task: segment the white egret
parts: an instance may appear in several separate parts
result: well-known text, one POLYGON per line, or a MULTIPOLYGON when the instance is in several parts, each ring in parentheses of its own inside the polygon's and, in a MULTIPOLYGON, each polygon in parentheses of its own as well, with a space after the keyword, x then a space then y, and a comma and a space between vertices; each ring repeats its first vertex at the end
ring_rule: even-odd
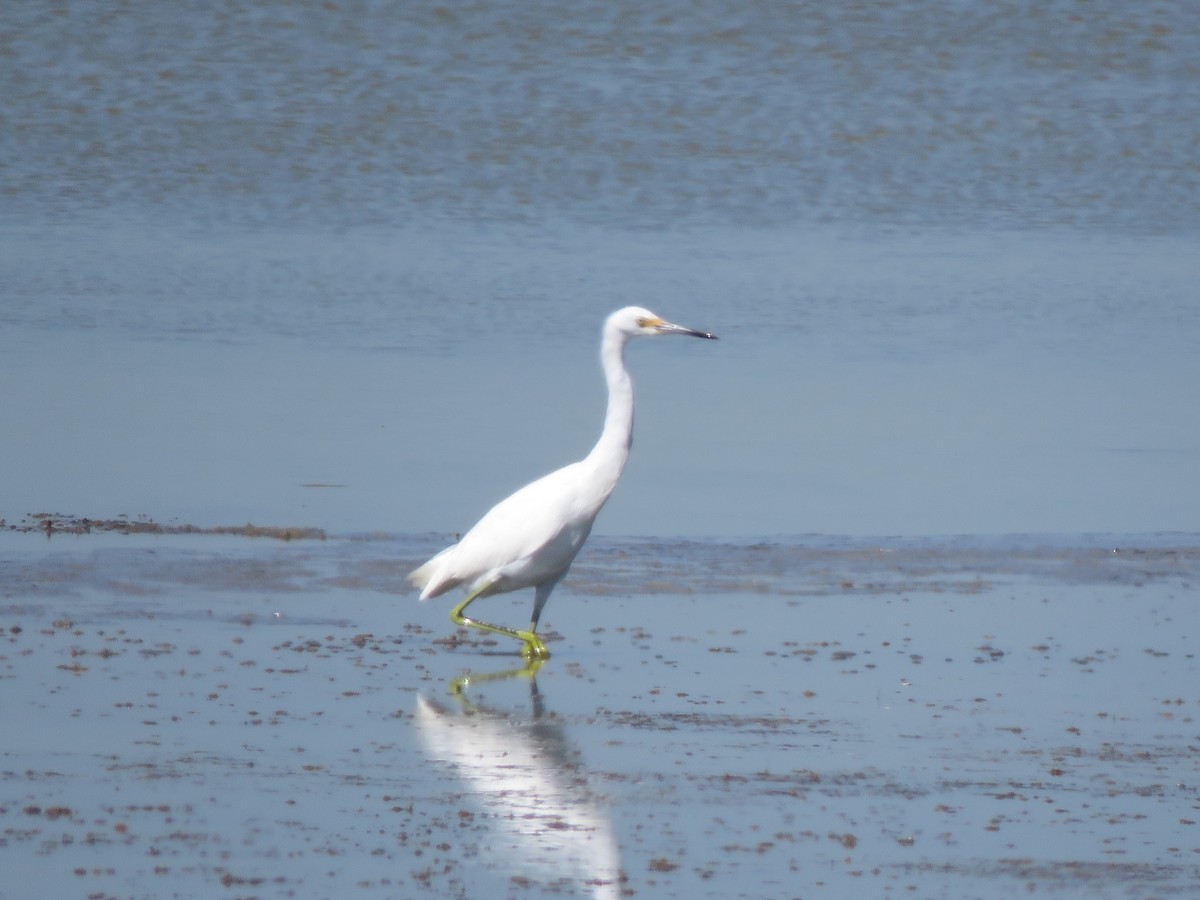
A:
POLYGON ((715 340, 715 335, 672 324, 642 307, 626 307, 611 314, 603 325, 600 354, 608 391, 607 413, 599 440, 586 458, 559 469, 527 485, 494 506, 459 542, 445 549, 407 576, 421 591, 420 600, 429 600, 461 585, 467 585, 467 597, 450 612, 455 624, 472 626, 523 641, 523 655, 544 660, 550 654, 536 632, 540 615, 553 589, 564 576, 589 534, 595 519, 618 482, 630 452, 634 412, 633 384, 624 362, 625 346, 634 337, 678 334, 715 340), (465 610, 477 599, 530 587, 535 588, 533 612, 528 631, 518 631, 466 617, 465 610))
POLYGON ((483 857, 510 874, 510 882, 529 881, 531 886, 554 886, 557 893, 568 885, 576 887, 570 893, 602 900, 620 900, 623 894, 620 851, 609 812, 593 791, 586 767, 581 763, 579 750, 568 738, 562 723, 549 716, 526 719, 503 711, 470 705, 457 714, 418 694, 415 722, 429 761, 460 781, 467 791, 462 803, 475 805, 483 811, 472 830, 472 842, 483 849, 483 857))

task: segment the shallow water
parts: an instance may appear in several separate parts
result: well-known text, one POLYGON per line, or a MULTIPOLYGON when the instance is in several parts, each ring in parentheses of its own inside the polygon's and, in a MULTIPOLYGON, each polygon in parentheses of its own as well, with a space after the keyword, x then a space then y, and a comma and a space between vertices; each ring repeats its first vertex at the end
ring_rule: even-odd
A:
MULTIPOLYGON (((1195 535, 1200 531, 1200 418, 1192 414, 1200 370, 1200 167, 1200 6, 1190 2, 795 4, 328 3, 159 5, 32 0, 0 8, 0 260, 0 895, 405 895, 421 888, 442 896, 1013 896, 1157 897, 1193 893, 1197 880, 1195 535), (655 342, 630 349, 639 402, 634 456, 584 555, 546 612, 552 657, 535 678, 485 679, 517 664, 506 647, 456 638, 443 605, 416 605, 401 576, 518 485, 587 451, 604 407, 594 348, 603 315, 630 302, 722 336, 718 343, 655 342), (37 534, 12 530, 38 512, 200 527, 317 528, 328 540, 278 543, 231 534, 37 534)), ((497 620, 523 622, 528 599, 490 601, 497 620)))
MULTIPOLYGON (((204 895, 224 887, 245 894, 397 896, 425 888, 443 896, 748 896, 872 895, 1161 897, 1189 895, 1200 881, 1195 583, 1200 552, 1186 536, 957 539, 853 540, 753 543, 596 540, 546 611, 551 658, 533 677, 489 678, 521 667, 508 645, 457 638, 442 603, 419 605, 403 593, 402 574, 440 542, 438 537, 276 542, 233 537, 9 534, 3 534, 0 672, 8 729, 0 763, 0 821, 6 897, 86 893, 204 895)), ((521 621, 529 598, 487 601, 492 619, 521 621)))
POLYGON ((634 302, 723 337, 715 346, 639 346, 630 353, 640 399, 636 452, 623 485, 596 527, 603 534, 699 535, 1198 531, 1200 419, 1186 414, 1198 370, 1200 174, 1194 149, 1200 110, 1200 10, 1193 2, 1053 4, 884 2, 835 9, 803 4, 769 12, 741 4, 441 5, 357 3, 157 8, 111 0, 81 6, 45 1, 9 5, 0 16, 0 158, 5 159, 0 216, 0 471, 8 472, 0 514, 139 515, 210 524, 303 524, 341 532, 460 531, 515 487, 587 451, 598 430, 603 400, 594 354, 600 320, 612 308, 634 302))
MULTIPOLYGON (((496 500, 538 475, 584 454, 598 433, 604 401, 595 348, 599 321, 616 298, 649 302, 674 319, 720 333, 719 343, 647 342, 629 350, 639 401, 634 453, 624 480, 597 524, 598 533, 707 536, 810 533, 901 534, 1195 530, 1200 527, 1200 418, 1183 414, 1200 375, 1196 256, 1182 242, 1105 239, 1085 248, 1041 247, 1031 238, 947 240, 938 254, 903 242, 843 242, 831 248, 775 237, 738 258, 718 235, 667 247, 656 260, 643 248, 631 272, 611 273, 617 251, 536 245, 512 278, 524 301, 505 307, 502 288, 479 306, 458 279, 439 275, 453 299, 416 301, 393 295, 391 275, 401 278, 408 262, 358 244, 344 265, 386 280, 353 301, 331 303, 310 285, 289 301, 233 290, 227 300, 176 305, 97 299, 96 317, 80 327, 20 321, 3 334, 0 468, 21 475, 6 485, 3 515, 11 520, 34 511, 105 517, 122 513, 211 524, 307 525, 334 531, 464 531, 496 500), (567 306, 554 299, 555 286, 595 277, 606 284, 567 306), (806 260, 838 255, 807 272, 806 260)), ((199 264, 176 271, 170 259, 146 268, 133 258, 120 268, 166 282, 155 293, 210 292, 199 264)), ((309 277, 302 240, 285 252, 289 284, 309 277)), ((499 239, 479 264, 488 272, 511 247, 499 239)), ((31 288, 30 316, 48 296, 31 288)), ((84 279, 103 274, 72 258, 84 279)), ((428 249, 450 268, 452 251, 428 249)))
POLYGON ((797 223, 1009 228, 1051 225, 1144 233, 1196 232, 1199 174, 1193 141, 1199 104, 1200 12, 1187 0, 1165 0, 1152 6, 1055 0, 1035 8, 1007 0, 974 3, 897 0, 843 7, 747 7, 740 3, 564 4, 550 0, 521 6, 476 2, 451 9, 434 3, 250 4, 154 9, 116 0, 80 6, 43 0, 8 8, 3 23, 6 104, 2 136, 10 217, 119 210, 209 229, 294 223, 330 229, 450 217, 475 222, 563 220, 672 229, 695 224, 792 227, 797 223))

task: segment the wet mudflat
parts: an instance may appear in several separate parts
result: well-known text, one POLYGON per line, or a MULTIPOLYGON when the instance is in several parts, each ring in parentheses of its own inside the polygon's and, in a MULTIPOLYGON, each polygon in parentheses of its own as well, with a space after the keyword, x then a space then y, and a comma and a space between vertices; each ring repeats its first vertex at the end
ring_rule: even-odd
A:
MULTIPOLYGON (((1192 896, 1200 883, 1200 613, 1195 602, 1200 546, 1194 535, 1029 538, 813 539, 737 543, 599 539, 588 547, 544 615, 551 660, 530 673, 505 643, 454 633, 445 603, 417 604, 402 575, 446 538, 375 536, 283 540, 243 533, 0 533, 0 896, 49 896, 482 896, 803 897, 1192 896)), ((530 598, 488 600, 491 620, 524 623, 530 598)))

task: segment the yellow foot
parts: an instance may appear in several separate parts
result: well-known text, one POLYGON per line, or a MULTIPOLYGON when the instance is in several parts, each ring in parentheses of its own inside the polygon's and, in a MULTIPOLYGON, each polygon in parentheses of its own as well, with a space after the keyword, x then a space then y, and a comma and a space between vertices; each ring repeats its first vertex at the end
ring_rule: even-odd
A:
POLYGON ((515 633, 524 643, 522 650, 522 655, 529 660, 545 660, 551 655, 540 638, 536 633, 528 631, 519 631, 515 633))
POLYGON ((462 675, 452 680, 449 684, 449 692, 453 695, 462 696, 469 685, 505 680, 516 677, 523 677, 532 678, 544 664, 544 659, 527 659, 524 667, 489 673, 470 673, 462 675))

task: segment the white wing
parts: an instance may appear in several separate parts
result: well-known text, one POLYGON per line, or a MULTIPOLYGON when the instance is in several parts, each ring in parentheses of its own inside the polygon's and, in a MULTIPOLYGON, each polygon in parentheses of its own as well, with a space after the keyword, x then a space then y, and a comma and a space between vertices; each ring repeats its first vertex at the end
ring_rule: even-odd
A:
POLYGON ((513 590, 538 584, 565 571, 586 539, 596 515, 612 488, 599 495, 583 464, 577 462, 555 471, 527 485, 496 505, 456 544, 444 550, 409 576, 411 582, 422 589, 421 600, 431 599, 463 583, 474 582, 485 576, 497 579, 496 592, 513 590))

